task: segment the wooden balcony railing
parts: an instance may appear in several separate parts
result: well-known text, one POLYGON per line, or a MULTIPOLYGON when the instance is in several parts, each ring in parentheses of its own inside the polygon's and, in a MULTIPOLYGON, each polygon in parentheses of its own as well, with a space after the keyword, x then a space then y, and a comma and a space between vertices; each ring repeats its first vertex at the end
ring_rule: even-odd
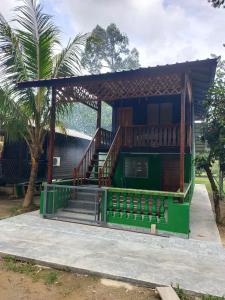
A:
MULTIPOLYGON (((157 148, 162 147, 179 147, 180 141, 180 125, 160 125, 156 126, 151 126, 149 127, 141 126, 123 127, 123 146, 128 147, 153 147, 157 148)), ((187 127, 186 132, 186 145, 189 145, 190 136, 187 127)))

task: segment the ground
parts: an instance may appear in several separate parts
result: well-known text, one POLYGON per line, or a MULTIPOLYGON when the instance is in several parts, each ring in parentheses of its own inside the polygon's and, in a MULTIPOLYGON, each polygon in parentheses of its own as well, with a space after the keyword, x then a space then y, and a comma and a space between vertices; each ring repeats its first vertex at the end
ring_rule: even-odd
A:
POLYGON ((9 300, 17 300, 21 299, 26 300, 40 300, 44 299, 53 300, 59 300, 63 299, 68 300, 84 300, 89 299, 108 300, 112 299, 125 300, 131 299, 150 300, 155 300, 159 299, 153 289, 135 286, 125 283, 123 283, 121 287, 119 282, 108 280, 102 281, 102 279, 97 277, 47 269, 43 269, 39 266, 35 266, 19 262, 17 262, 10 258, 9 260, 2 260, 0 263, 0 291, 1 289, 0 299, 9 300))
MULTIPOLYGON (((154 290, 146 287, 140 287, 115 281, 107 280, 94 276, 67 272, 44 268, 40 266, 36 266, 28 263, 19 262, 10 257, 0 259, 0 300, 17 300, 21 299, 26 300, 40 300, 44 299, 53 300, 59 300, 63 299, 72 300, 92 300, 96 299, 100 300, 109 299, 124 300, 128 299, 153 300, 159 299, 154 290)), ((22 199, 10 199, 6 196, 0 195, 0 218, 4 218, 23 212, 21 208, 21 203, 22 199)), ((198 298, 185 295, 180 289, 179 291, 181 300, 187 300, 202 299, 207 300, 220 299, 218 298, 198 298)), ((221 237, 225 239, 225 227, 220 226, 220 231, 221 237)))

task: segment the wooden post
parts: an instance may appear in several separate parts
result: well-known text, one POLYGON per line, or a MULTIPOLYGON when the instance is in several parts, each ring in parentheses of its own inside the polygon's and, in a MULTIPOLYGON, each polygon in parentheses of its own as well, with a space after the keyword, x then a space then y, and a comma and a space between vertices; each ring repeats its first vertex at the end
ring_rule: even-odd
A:
POLYGON ((101 127, 101 110, 102 108, 101 101, 99 101, 98 104, 97 116, 97 120, 96 127, 97 129, 101 127))
POLYGON ((184 161, 185 143, 185 87, 183 91, 181 94, 181 108, 180 113, 181 111, 180 126, 180 192, 184 192, 184 161))
POLYGON ((52 183, 53 171, 53 163, 54 149, 55 131, 55 122, 56 104, 56 88, 54 87, 52 87, 52 98, 51 102, 50 119, 50 131, 49 135, 48 152, 48 163, 47 180, 48 184, 50 184, 52 183))

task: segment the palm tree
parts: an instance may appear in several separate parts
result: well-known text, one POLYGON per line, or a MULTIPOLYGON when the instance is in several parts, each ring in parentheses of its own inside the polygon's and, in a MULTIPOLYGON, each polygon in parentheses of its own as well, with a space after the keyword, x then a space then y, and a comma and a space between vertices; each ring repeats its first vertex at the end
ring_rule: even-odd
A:
MULTIPOLYGON (((23 138, 26 142, 28 146, 31 158, 31 170, 27 192, 22 207, 27 208, 32 204, 34 192, 34 186, 37 175, 39 159, 43 151, 43 143, 49 127, 50 111, 50 92, 47 88, 27 89, 20 92, 16 87, 16 82, 20 81, 35 80, 75 75, 79 73, 80 67, 80 51, 86 39, 86 35, 78 35, 68 43, 66 47, 62 49, 59 39, 59 30, 53 21, 51 16, 44 13, 41 5, 36 3, 36 0, 23 0, 21 5, 16 8, 15 26, 14 27, 0 14, 0 103, 0 125, 7 133, 10 138, 23 138), (60 48, 61 52, 56 50, 60 48)), ((69 107, 58 103, 56 109, 56 121, 60 121, 61 116, 69 111, 69 107)))

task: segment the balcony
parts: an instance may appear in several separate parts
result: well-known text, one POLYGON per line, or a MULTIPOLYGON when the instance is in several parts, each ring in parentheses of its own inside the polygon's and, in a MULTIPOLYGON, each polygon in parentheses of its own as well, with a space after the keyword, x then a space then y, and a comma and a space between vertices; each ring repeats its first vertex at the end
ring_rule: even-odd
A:
MULTIPOLYGON (((180 125, 175 124, 173 125, 166 125, 146 126, 136 126, 124 127, 122 128, 123 134, 122 133, 123 139, 123 146, 130 148, 144 148, 142 147, 151 148, 175 148, 180 146, 180 125)), ((186 147, 190 146, 191 140, 190 131, 188 127, 186 128, 185 143, 186 147)))

